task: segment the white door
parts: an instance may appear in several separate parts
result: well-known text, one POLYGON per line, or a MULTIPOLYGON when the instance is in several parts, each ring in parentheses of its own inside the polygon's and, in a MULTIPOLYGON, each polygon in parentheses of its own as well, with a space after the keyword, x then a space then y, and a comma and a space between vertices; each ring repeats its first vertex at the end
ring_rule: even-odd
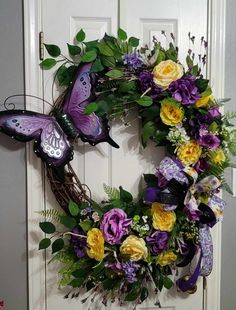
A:
MULTIPOLYGON (((82 1, 78 0, 41 0, 41 15, 42 29, 46 43, 53 43, 62 47, 63 53, 67 53, 66 42, 71 43, 77 31, 83 28, 89 41, 103 36, 105 32, 115 35, 119 25, 126 30, 129 34, 140 38, 143 44, 150 44, 154 34, 164 45, 168 44, 169 36, 171 32, 175 35, 182 60, 191 46, 188 39, 188 31, 196 36, 195 46, 196 56, 199 52, 200 36, 207 37, 208 0, 162 0, 101 0, 97 1, 91 0, 82 1), (160 35, 162 30, 166 31, 167 36, 160 35)), ((147 149, 143 150, 139 143, 138 130, 138 121, 135 114, 131 118, 132 127, 125 128, 116 122, 112 129, 112 137, 120 146, 120 150, 114 149, 104 143, 94 147, 80 143, 76 149, 74 159, 72 164, 81 181, 89 186, 96 200, 104 198, 103 191, 103 183, 116 187, 122 185, 134 194, 138 192, 142 173, 152 173, 164 154, 164 148, 155 148, 151 144, 147 149)), ((86 308, 77 300, 62 299, 66 292, 57 290, 57 267, 52 264, 45 267, 45 287, 44 302, 40 309, 55 310, 77 310, 86 308)), ((176 293, 176 289, 166 292, 162 292, 160 300, 162 307, 167 310, 204 310, 204 293, 202 280, 199 280, 197 292, 193 295, 176 293)), ((52 101, 51 88, 53 76, 53 70, 44 72, 43 79, 43 91, 46 100, 52 101)), ((48 189, 46 195, 46 208, 52 208, 57 203, 48 189)), ((144 304, 141 308, 153 306, 153 300, 144 304)), ((113 305, 110 309, 117 309, 113 305)))

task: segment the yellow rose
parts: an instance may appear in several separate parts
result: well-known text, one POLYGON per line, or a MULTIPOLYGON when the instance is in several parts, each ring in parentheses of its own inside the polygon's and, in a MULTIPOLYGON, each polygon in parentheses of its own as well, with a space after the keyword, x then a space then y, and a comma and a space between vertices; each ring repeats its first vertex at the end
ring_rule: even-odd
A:
POLYGON ((124 240, 120 248, 121 253, 129 256, 130 260, 135 261, 137 261, 141 259, 146 259, 148 254, 148 250, 145 243, 144 239, 138 237, 133 235, 130 235, 124 240))
POLYGON ((153 227, 158 230, 165 231, 172 231, 173 228, 176 220, 176 215, 174 211, 165 211, 160 203, 156 202, 152 204, 152 211, 153 227))
POLYGON ((181 78, 183 75, 183 66, 171 60, 165 60, 167 61, 162 61, 157 65, 155 66, 153 70, 154 78, 154 83, 158 86, 164 89, 168 87, 171 82, 181 78))
POLYGON ((169 250, 164 252, 163 252, 158 256, 157 261, 161 266, 165 266, 170 264, 171 263, 175 262, 177 260, 177 256, 173 251, 169 250))
POLYGON ((163 123, 170 126, 175 126, 177 125, 183 120, 184 116, 184 109, 177 103, 173 101, 167 100, 169 99, 164 99, 161 104, 160 116, 163 123))
POLYGON ((94 258, 95 260, 100 261, 104 258, 104 238, 102 233, 99 229, 95 228, 93 228, 87 232, 87 247, 88 245, 87 253, 90 258, 94 258))
POLYGON ((221 148, 217 148, 213 153, 212 151, 211 158, 213 163, 218 164, 222 164, 226 159, 226 157, 222 149, 221 148))
POLYGON ((177 156, 184 166, 188 166, 192 164, 195 164, 199 159, 201 155, 202 149, 200 145, 194 140, 190 140, 180 146, 177 151, 177 156))
POLYGON ((211 101, 215 98, 211 95, 203 97, 202 97, 195 102, 195 107, 199 108, 202 107, 206 107, 210 101, 211 101))

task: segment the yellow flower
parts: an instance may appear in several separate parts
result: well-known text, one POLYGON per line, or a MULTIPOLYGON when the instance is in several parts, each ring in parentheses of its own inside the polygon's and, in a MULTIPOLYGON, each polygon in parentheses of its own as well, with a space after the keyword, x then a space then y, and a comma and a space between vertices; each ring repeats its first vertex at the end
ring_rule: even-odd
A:
POLYGON ((215 98, 211 95, 203 97, 202 97, 195 102, 195 107, 199 108, 202 107, 206 107, 210 101, 211 101, 215 98))
POLYGON ((177 260, 177 256, 173 251, 169 250, 164 252, 163 252, 158 256, 157 261, 161 266, 165 266, 170 264, 171 263, 175 262, 177 260))
POLYGON ((171 60, 165 60, 167 61, 162 61, 157 65, 155 66, 153 70, 154 78, 154 83, 158 86, 164 89, 168 87, 171 82, 181 78, 183 75, 183 66, 171 60))
POLYGON ((173 228, 176 220, 176 215, 174 211, 165 211, 160 203, 156 202, 152 204, 153 227, 158 230, 165 231, 172 231, 173 228))
POLYGON ((141 259, 146 259, 148 254, 148 250, 145 243, 144 239, 138 237, 133 235, 130 235, 124 240, 120 248, 121 253, 125 255, 128 255, 130 260, 135 261, 137 261, 141 259))
POLYGON ((163 123, 170 126, 175 126, 180 123, 183 119, 184 115, 184 109, 177 103, 173 101, 169 101, 168 99, 164 99, 161 104, 160 116, 163 123))
POLYGON ((180 146, 177 151, 177 156, 184 166, 188 166, 192 164, 195 164, 199 159, 201 155, 202 149, 200 145, 194 140, 190 140, 180 146))
POLYGON ((213 163, 218 164, 222 164, 226 159, 226 157, 222 149, 221 148, 217 148, 213 153, 212 151, 211 158, 213 163))
POLYGON ((87 247, 88 245, 87 253, 90 258, 94 258, 95 260, 100 261, 104 258, 104 238, 102 233, 99 229, 95 228, 93 228, 87 232, 87 247))

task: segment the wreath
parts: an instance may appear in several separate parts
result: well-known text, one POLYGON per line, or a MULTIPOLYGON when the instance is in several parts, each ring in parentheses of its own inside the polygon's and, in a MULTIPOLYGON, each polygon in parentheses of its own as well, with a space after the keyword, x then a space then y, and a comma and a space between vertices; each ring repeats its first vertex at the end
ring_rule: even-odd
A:
MULTIPOLYGON (((38 225, 47 236, 40 241, 39 249, 52 248, 52 260, 61 262, 59 287, 70 287, 66 298, 75 298, 86 291, 82 302, 93 302, 99 292, 104 305, 117 299, 121 306, 126 302, 133 302, 137 305, 147 299, 152 289, 157 294, 164 287, 169 290, 174 284, 178 291, 192 293, 196 292, 196 283, 199 276, 208 276, 212 269, 213 258, 210 228, 221 220, 225 203, 217 194, 221 188, 231 191, 223 177, 224 169, 234 166, 230 161, 230 156, 236 154, 235 130, 230 122, 236 113, 221 115, 220 107, 228 100, 218 100, 213 96, 209 81, 202 76, 206 62, 207 41, 201 37, 202 53, 195 62, 194 47, 195 37, 188 33, 191 49, 187 50, 186 67, 182 65, 178 58, 178 51, 173 33, 168 48, 163 48, 155 36, 151 50, 146 46, 139 48, 139 39, 127 36, 125 30, 119 29, 116 37, 105 34, 102 39, 86 42, 84 30, 80 30, 76 35, 77 45, 67 44, 69 56, 65 57, 58 46, 51 44, 44 44, 50 57, 41 62, 42 69, 50 69, 59 63, 60 67, 56 69, 55 79, 60 86, 65 86, 65 90, 56 101, 49 116, 23 111, 8 111, 0 115, 0 128, 9 135, 13 133, 6 124, 6 118, 10 118, 21 125, 18 116, 39 118, 46 127, 40 126, 40 137, 34 135, 36 153, 46 162, 47 174, 52 190, 62 210, 47 210, 40 212, 46 219, 38 225), (141 142, 144 148, 151 139, 157 146, 165 146, 167 154, 154 172, 143 175, 146 186, 136 199, 121 186, 117 189, 104 184, 107 201, 97 202, 92 199, 88 187, 82 184, 69 162, 73 157, 72 145, 77 137, 93 145, 102 142, 108 142, 114 147, 119 147, 109 134, 109 120, 120 119, 126 124, 126 117, 133 109, 137 109, 141 125, 141 142), (51 127, 60 137, 57 148, 45 138, 52 135, 51 127), (177 269, 192 265, 188 274, 178 277, 177 269), (50 116, 50 127, 47 122, 50 116)), ((19 134, 14 126, 14 138, 23 140, 23 133, 19 134)))

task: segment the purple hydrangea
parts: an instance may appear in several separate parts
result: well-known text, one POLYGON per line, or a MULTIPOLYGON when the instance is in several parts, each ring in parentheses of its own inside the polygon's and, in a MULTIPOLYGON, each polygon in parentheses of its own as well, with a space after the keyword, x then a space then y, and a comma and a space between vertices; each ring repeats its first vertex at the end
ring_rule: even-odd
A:
POLYGON ((104 214, 102 220, 100 228, 103 234, 105 239, 108 243, 112 245, 121 243, 121 240, 123 236, 128 234, 129 228, 132 223, 132 219, 128 219, 126 214, 123 210, 118 208, 114 208, 104 214))
POLYGON ((128 53, 123 56, 123 60, 124 64, 128 66, 128 68, 132 69, 136 69, 140 68, 143 64, 142 58, 141 57, 138 53, 134 52, 135 53, 128 53))
POLYGON ((136 274, 140 266, 139 264, 133 261, 127 261, 129 262, 122 263, 122 269, 126 277, 126 279, 129 283, 133 283, 137 281, 137 280, 136 274))
POLYGON ((169 237, 169 233, 165 231, 161 231, 157 230, 149 237, 146 237, 146 240, 149 245, 151 248, 151 252, 155 255, 157 255, 167 248, 169 237))
POLYGON ((85 235, 83 231, 82 230, 78 228, 74 228, 72 231, 75 235, 74 235, 71 235, 71 239, 70 241, 74 250, 75 253, 78 258, 81 258, 85 256, 86 238, 84 238, 77 236, 76 235, 85 235))
POLYGON ((176 101, 180 102, 184 105, 191 105, 195 103, 200 97, 198 92, 198 88, 196 87, 195 82, 196 78, 193 76, 186 76, 172 82, 169 86, 169 90, 172 96, 176 101))
POLYGON ((207 147, 213 150, 220 146, 221 141, 217 136, 212 133, 207 131, 208 130, 200 130, 199 134, 199 138, 198 141, 199 145, 204 146, 202 147, 207 147))
POLYGON ((143 93, 149 89, 150 89, 148 93, 152 98, 153 99, 157 99, 161 92, 161 88, 160 88, 155 84, 153 80, 154 76, 153 73, 146 71, 142 71, 139 76, 139 80, 140 88, 143 93))

